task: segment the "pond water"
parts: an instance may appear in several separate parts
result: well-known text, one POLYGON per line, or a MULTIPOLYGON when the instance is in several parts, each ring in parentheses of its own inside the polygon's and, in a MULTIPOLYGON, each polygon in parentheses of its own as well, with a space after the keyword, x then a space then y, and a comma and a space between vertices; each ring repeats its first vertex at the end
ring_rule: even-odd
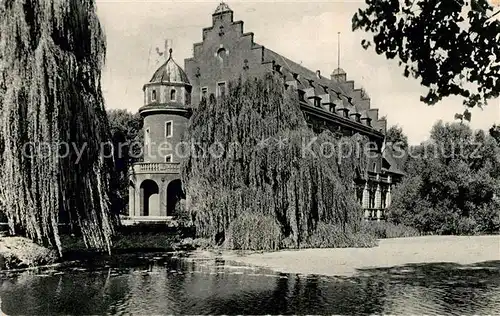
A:
POLYGON ((77 267, 58 270, 40 270, 0 275, 1 311, 7 315, 122 314, 156 315, 161 314, 353 314, 357 315, 374 314, 433 314, 462 315, 466 314, 497 315, 500 310, 500 260, 465 266, 447 263, 429 264, 414 264, 391 268, 362 270, 354 277, 328 277, 311 275, 279 274, 260 268, 243 266, 217 259, 181 258, 171 255, 141 257, 106 266, 89 268, 77 267))

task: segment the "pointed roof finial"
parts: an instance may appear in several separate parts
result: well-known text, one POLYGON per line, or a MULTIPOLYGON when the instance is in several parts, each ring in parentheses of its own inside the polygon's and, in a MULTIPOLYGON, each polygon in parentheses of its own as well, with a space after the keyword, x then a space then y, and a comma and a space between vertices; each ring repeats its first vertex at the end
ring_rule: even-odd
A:
POLYGON ((217 7, 214 13, 215 14, 221 13, 224 12, 232 11, 227 4, 222 1, 217 7))
POLYGON ((172 54, 173 50, 171 47, 169 50, 169 58, 172 58, 172 54))

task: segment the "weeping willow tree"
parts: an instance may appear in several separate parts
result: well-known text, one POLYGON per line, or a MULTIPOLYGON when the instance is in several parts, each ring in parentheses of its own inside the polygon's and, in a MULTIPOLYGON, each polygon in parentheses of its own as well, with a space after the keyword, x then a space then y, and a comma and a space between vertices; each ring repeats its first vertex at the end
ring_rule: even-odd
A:
POLYGON ((1 106, 0 125, 1 166, 0 183, 0 203, 8 218, 10 229, 13 233, 24 235, 40 243, 56 246, 61 254, 61 245, 58 228, 59 215, 63 214, 81 232, 86 246, 110 251, 113 224, 108 212, 109 204, 108 194, 110 161, 101 153, 102 143, 108 141, 108 123, 104 109, 100 81, 100 75, 105 56, 105 38, 96 14, 94 0, 0 0, 0 102, 1 106))
POLYGON ((227 247, 243 249, 276 249, 282 247, 301 247, 311 245, 311 240, 325 225, 340 228, 342 232, 357 231, 361 222, 362 212, 355 198, 354 179, 366 171, 366 160, 362 150, 366 140, 359 136, 339 139, 329 131, 316 136, 308 127, 300 109, 296 91, 288 91, 280 79, 270 75, 261 80, 239 82, 230 86, 228 97, 218 101, 212 96, 209 100, 203 100, 191 118, 185 137, 190 142, 189 153, 182 166, 183 181, 188 198, 187 207, 192 216, 198 237, 208 238, 217 243, 224 241, 227 247))

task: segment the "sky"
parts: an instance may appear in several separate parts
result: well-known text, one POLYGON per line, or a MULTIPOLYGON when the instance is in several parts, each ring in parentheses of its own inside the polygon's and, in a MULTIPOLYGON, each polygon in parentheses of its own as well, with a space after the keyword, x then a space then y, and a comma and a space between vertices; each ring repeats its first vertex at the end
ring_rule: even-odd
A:
MULTIPOLYGON (((253 32, 255 41, 295 61, 312 70, 320 70, 322 75, 327 77, 338 65, 338 32, 340 32, 340 65, 347 73, 348 80, 354 80, 356 88, 364 87, 371 99, 371 108, 379 108, 379 116, 387 116, 388 126, 399 125, 408 137, 410 144, 418 144, 428 138, 431 127, 438 120, 453 121, 455 113, 464 111, 461 98, 449 97, 432 106, 420 102, 420 96, 425 94, 425 90, 416 79, 403 77, 403 70, 393 61, 389 61, 372 50, 364 50, 359 43, 366 34, 359 31, 352 33, 351 20, 357 9, 364 6, 364 1, 353 0, 341 1, 306 1, 302 0, 288 1, 240 1, 225 1, 234 12, 234 20, 244 20, 244 32, 253 32)), ((184 66, 184 59, 192 56, 193 44, 202 41, 202 28, 211 26, 213 12, 220 1, 124 0, 97 0, 97 10, 106 35, 107 43, 107 58, 102 80, 103 91, 107 109, 126 109, 135 113, 143 104, 142 86, 147 83, 162 60, 155 51, 157 46, 163 50, 165 40, 170 39, 174 58, 179 65, 184 66)), ((471 127, 475 129, 488 129, 495 123, 500 124, 500 98, 489 102, 484 109, 476 108, 472 110, 471 127)))

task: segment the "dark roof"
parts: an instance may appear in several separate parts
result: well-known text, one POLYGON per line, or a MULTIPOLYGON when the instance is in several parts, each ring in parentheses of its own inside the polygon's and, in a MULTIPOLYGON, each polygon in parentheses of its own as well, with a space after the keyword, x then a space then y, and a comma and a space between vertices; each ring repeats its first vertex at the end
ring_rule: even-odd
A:
POLYGON ((402 175, 405 175, 405 173, 402 169, 405 161, 406 159, 406 153, 403 155, 399 154, 401 153, 396 153, 394 148, 390 145, 386 145, 386 146, 383 152, 383 158, 388 162, 390 166, 387 170, 390 174, 391 173, 402 175))
POLYGON ((150 81, 150 83, 177 83, 190 84, 188 77, 182 68, 173 60, 172 55, 172 50, 170 50, 170 55, 167 61, 161 66, 157 69, 150 81))

